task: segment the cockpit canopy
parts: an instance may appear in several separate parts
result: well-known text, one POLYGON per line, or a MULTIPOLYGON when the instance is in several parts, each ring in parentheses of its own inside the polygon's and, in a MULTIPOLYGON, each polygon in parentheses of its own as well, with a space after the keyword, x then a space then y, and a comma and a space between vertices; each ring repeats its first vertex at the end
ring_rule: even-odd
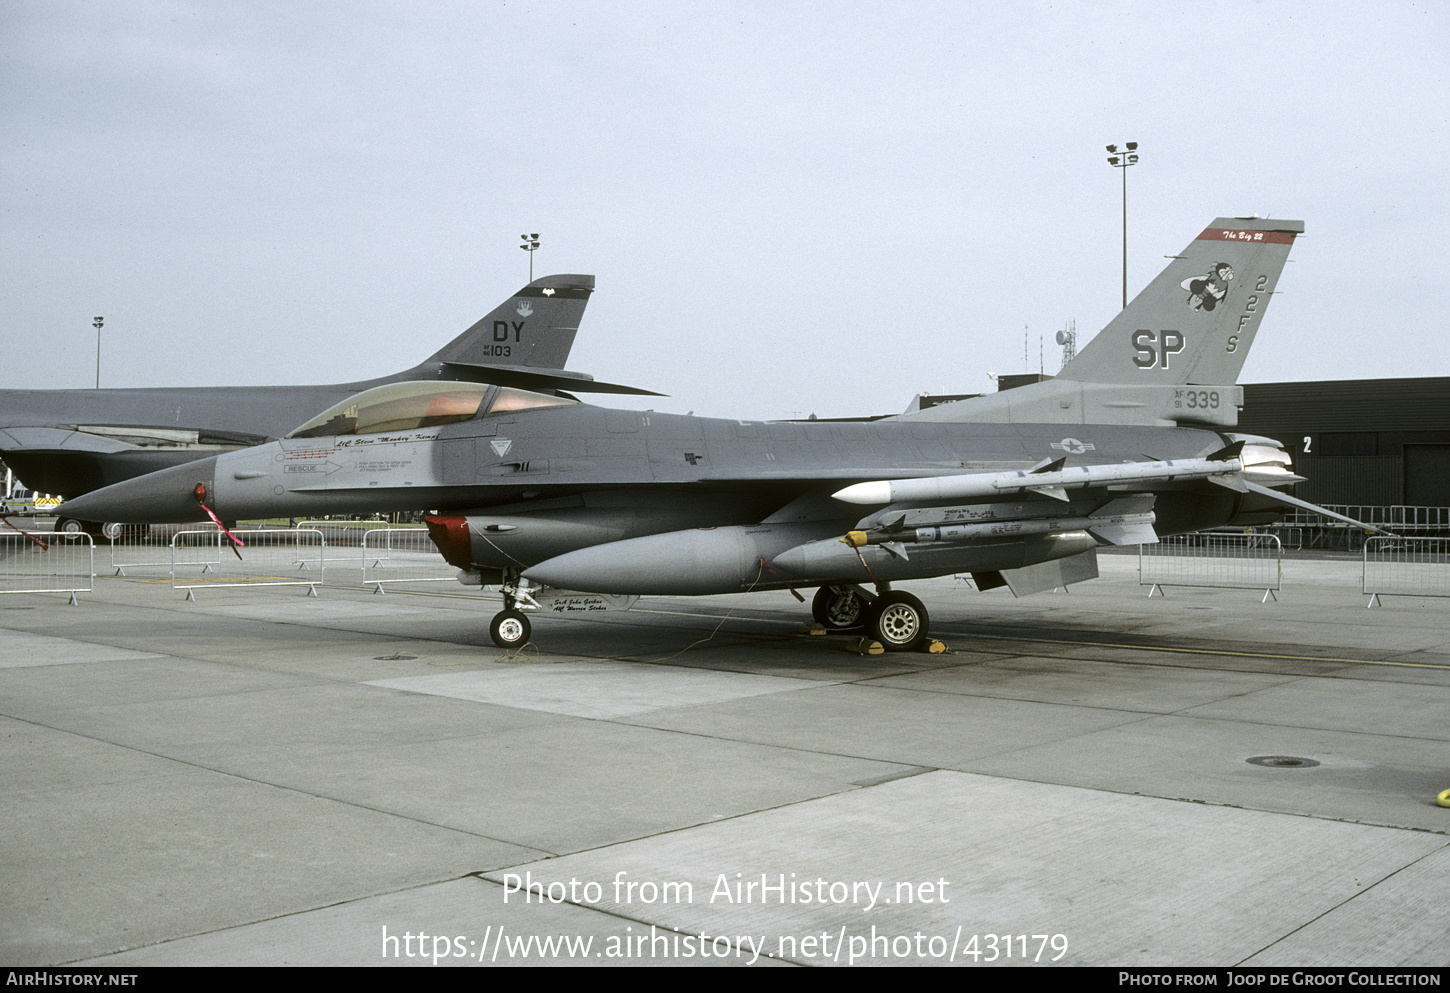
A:
POLYGON ((431 381, 396 383, 373 388, 353 396, 329 408, 288 434, 287 438, 308 438, 406 431, 469 420, 479 417, 545 407, 578 404, 577 400, 488 384, 431 381))

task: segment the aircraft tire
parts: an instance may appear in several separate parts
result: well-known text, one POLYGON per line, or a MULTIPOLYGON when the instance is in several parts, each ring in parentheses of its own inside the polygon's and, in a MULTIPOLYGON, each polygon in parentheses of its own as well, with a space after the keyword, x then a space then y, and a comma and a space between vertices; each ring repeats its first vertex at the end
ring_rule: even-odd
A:
POLYGON ((53 527, 53 532, 67 534, 78 534, 87 532, 86 522, 70 518, 61 517, 56 520, 53 527))
POLYGON ((844 630, 862 627, 869 604, 858 589, 850 586, 822 586, 816 593, 812 603, 812 615, 814 620, 829 630, 844 630))
POLYGON ((115 544, 141 541, 149 535, 150 525, 123 524, 111 522, 101 525, 98 537, 104 538, 115 544))
POLYGON ((918 649, 928 641, 929 616, 922 602, 910 593, 893 590, 880 595, 870 605, 865 618, 868 631, 888 651, 910 651, 918 649))
POLYGON ((517 610, 509 609, 500 612, 493 617, 490 626, 490 635, 495 644, 502 648, 509 650, 521 647, 529 641, 531 632, 531 625, 526 615, 517 610))

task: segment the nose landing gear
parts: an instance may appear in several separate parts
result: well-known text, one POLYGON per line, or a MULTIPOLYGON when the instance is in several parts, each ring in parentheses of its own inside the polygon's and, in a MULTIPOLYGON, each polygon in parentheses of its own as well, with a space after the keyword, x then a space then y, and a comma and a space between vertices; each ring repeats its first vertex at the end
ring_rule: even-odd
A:
POLYGON ((528 643, 531 635, 531 623, 519 606, 537 610, 538 606, 522 582, 519 568, 504 570, 504 581, 501 587, 505 608, 495 615, 490 624, 490 637, 498 647, 508 650, 517 649, 528 643))
POLYGON ((526 615, 515 609, 510 608, 500 612, 493 617, 490 626, 490 635, 495 644, 504 649, 513 649, 528 643, 531 632, 531 625, 526 615))

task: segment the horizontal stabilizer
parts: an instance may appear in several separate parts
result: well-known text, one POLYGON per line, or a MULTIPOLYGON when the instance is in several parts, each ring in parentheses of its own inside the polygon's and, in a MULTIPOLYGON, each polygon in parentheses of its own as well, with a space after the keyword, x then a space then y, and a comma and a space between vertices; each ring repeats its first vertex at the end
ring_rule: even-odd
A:
POLYGON ((445 362, 444 367, 462 380, 494 384, 538 391, 568 390, 576 392, 663 396, 656 392, 624 385, 597 381, 585 374, 560 369, 543 371, 515 366, 506 366, 461 362, 445 362))
POLYGON ((1287 505, 1304 509, 1329 518, 1337 520, 1380 534, 1393 537, 1393 533, 1379 527, 1358 521, 1352 518, 1326 509, 1311 503, 1252 482, 1244 482, 1249 491, 1287 505))
POLYGON ((1239 476, 1218 476, 1216 477, 1210 477, 1209 481, 1216 484, 1239 493, 1244 493, 1248 492, 1247 482, 1239 476))

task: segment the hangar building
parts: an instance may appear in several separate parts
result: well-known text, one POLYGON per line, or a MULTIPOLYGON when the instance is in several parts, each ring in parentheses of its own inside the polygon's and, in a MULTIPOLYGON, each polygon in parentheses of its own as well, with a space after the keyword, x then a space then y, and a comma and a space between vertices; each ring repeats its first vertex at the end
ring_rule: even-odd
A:
POLYGON ((1294 457, 1295 471, 1308 479, 1294 490, 1295 495, 1321 505, 1450 507, 1450 377, 1243 384, 1245 399, 1238 430, 1267 436, 1283 442, 1294 457))

